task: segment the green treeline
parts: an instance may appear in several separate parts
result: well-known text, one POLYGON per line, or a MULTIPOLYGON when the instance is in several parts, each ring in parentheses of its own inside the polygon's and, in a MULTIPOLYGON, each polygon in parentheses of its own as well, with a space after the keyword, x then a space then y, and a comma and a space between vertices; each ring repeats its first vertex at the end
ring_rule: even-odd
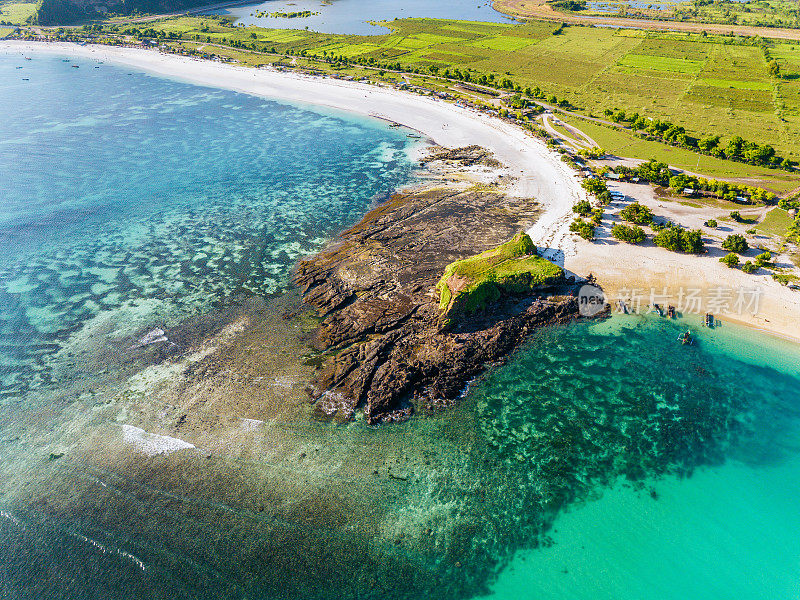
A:
POLYGON ((690 136, 683 127, 667 121, 643 117, 636 112, 628 116, 624 110, 614 111, 606 108, 603 115, 617 123, 626 124, 632 131, 643 134, 644 139, 652 139, 712 156, 754 165, 793 170, 795 163, 787 158, 777 156, 774 148, 769 145, 762 145, 746 140, 739 136, 733 136, 724 145, 718 135, 700 139, 690 136))

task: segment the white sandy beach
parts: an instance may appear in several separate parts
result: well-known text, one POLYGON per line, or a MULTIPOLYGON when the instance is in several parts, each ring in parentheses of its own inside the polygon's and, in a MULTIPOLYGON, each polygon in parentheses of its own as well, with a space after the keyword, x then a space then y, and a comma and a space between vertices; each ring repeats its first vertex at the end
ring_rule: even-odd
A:
POLYGON ((728 287, 734 296, 744 287, 760 287, 761 295, 756 315, 746 311, 718 316, 800 341, 800 326, 796 317, 800 312, 800 295, 763 276, 750 276, 720 264, 716 258, 680 255, 655 247, 635 247, 624 244, 578 242, 568 229, 573 217, 572 206, 585 196, 576 174, 540 141, 511 124, 447 102, 374 85, 235 66, 161 53, 151 50, 53 43, 10 42, 0 42, 0 54, 48 53, 80 57, 122 65, 185 82, 229 89, 274 99, 314 105, 397 122, 420 132, 437 144, 450 148, 474 144, 490 149, 518 180, 509 193, 537 198, 544 211, 528 232, 547 257, 582 276, 592 273, 607 291, 607 298, 614 299, 627 289, 646 290, 645 305, 649 299, 651 289, 701 288, 705 296, 713 288, 728 287))

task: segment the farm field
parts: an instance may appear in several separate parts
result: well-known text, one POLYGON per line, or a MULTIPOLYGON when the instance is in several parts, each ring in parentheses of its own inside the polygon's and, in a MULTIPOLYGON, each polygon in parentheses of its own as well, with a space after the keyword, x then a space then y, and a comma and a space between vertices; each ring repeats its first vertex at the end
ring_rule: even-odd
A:
MULTIPOLYGON (((523 88, 538 86, 547 95, 567 100, 581 112, 599 114, 606 108, 621 109, 683 125, 689 134, 698 137, 720 135, 724 140, 737 134, 756 143, 773 145, 780 155, 800 160, 800 79, 778 78, 770 74, 764 48, 731 37, 565 26, 547 22, 534 22, 518 25, 423 19, 399 20, 384 24, 394 30, 390 34, 375 36, 332 35, 299 30, 277 30, 237 27, 215 18, 181 17, 148 23, 146 27, 193 41, 230 43, 231 41, 261 50, 323 56, 339 56, 377 64, 399 65, 402 70, 417 69, 427 74, 458 70, 475 80, 484 75, 498 81, 507 77, 523 88)), ((792 43, 764 42, 786 73, 800 70, 800 47, 792 43)))

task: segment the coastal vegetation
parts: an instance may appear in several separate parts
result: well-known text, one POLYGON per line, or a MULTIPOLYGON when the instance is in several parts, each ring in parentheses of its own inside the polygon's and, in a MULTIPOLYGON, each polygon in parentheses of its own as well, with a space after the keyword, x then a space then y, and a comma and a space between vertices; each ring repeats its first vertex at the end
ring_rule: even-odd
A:
POLYGON ((720 262, 724 264, 730 268, 735 268, 739 263, 739 257, 735 252, 731 252, 720 258, 720 262))
POLYGON ((473 257, 457 261, 448 265, 436 288, 439 294, 439 306, 444 322, 450 322, 459 315, 473 313, 483 308, 486 304, 497 300, 507 294, 529 292, 547 285, 551 285, 563 281, 564 273, 561 268, 538 255, 535 245, 527 234, 522 233, 496 248, 481 253, 473 257))
POLYGON ((743 254, 749 250, 749 246, 745 237, 740 234, 730 234, 722 243, 722 249, 739 254, 743 254))
POLYGON ((638 203, 632 203, 624 208, 620 213, 621 218, 629 222, 636 224, 651 224, 653 221, 653 215, 652 210, 645 206, 638 203))
POLYGON ((705 248, 702 238, 702 232, 698 230, 688 230, 671 224, 660 229, 654 236, 653 241, 655 245, 676 252, 681 252, 693 254, 700 254, 704 252, 705 248))
POLYGON ((611 235, 616 239, 632 244, 638 244, 642 242, 646 239, 646 233, 641 227, 635 226, 630 226, 617 223, 612 226, 611 235))

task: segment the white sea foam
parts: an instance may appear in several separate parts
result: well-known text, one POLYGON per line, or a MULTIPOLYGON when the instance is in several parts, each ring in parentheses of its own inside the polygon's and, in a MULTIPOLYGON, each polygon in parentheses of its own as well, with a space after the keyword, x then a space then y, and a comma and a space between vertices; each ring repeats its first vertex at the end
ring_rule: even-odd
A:
POLYGON ((132 562, 139 568, 144 571, 147 567, 143 561, 134 555, 119 548, 109 548, 97 541, 80 534, 70 532, 70 535, 84 542, 93 547, 103 554, 115 554, 132 562))
POLYGON ((150 456, 154 456, 160 454, 170 454, 176 451, 184 449, 195 448, 193 444, 184 441, 177 438, 150 433, 140 428, 125 424, 122 425, 124 443, 129 445, 138 451, 150 456))
POLYGON ((1 517, 11 522, 15 525, 21 529, 25 530, 26 529, 24 524, 12 514, 8 512, 4 511, 0 511, 0 517, 1 517))

